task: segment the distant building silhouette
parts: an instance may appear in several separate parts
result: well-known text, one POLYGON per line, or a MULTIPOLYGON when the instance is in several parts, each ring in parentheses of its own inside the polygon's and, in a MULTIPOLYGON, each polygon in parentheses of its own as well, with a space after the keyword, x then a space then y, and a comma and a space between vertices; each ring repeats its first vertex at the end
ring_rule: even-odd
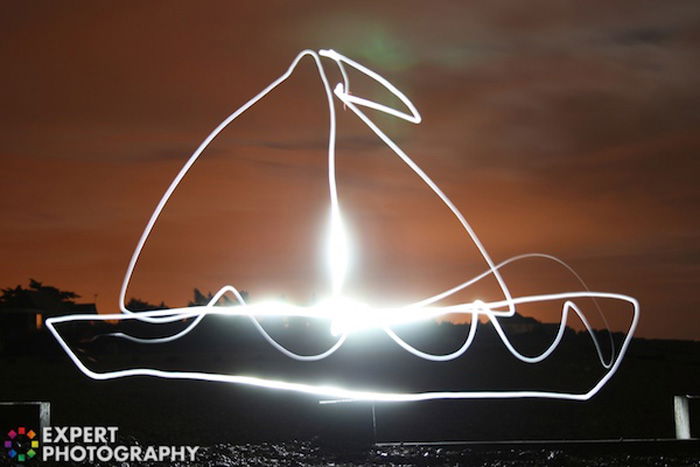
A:
POLYGON ((525 317, 516 312, 514 316, 499 320, 499 323, 504 330, 509 334, 513 335, 529 333, 544 325, 542 323, 531 317, 525 317))
POLYGON ((28 337, 42 331, 45 318, 59 315, 81 313, 97 313, 95 303, 77 303, 73 300, 80 297, 72 291, 62 291, 55 287, 45 286, 40 282, 30 279, 30 283, 28 288, 19 287, 3 289, 0 297, 0 350, 20 342, 26 341, 28 337))

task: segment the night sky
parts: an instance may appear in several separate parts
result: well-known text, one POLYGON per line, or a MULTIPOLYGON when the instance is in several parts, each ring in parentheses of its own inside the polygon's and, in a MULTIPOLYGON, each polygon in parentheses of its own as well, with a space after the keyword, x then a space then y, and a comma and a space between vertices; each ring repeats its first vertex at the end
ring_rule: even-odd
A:
MULTIPOLYGON (((526 252, 552 253, 570 263, 595 291, 625 292, 641 302, 640 337, 699 339, 698 288, 700 278, 698 153, 700 149, 700 4, 696 1, 508 2, 4 2, 0 8, 0 119, 0 212, 0 287, 26 285, 30 277, 80 294, 85 302, 96 300, 100 312, 116 312, 119 286, 136 242, 162 192, 201 140, 224 118, 282 73, 301 49, 333 48, 384 75, 414 102, 425 120, 418 126, 374 113, 368 114, 417 161, 464 213, 496 262, 526 252)), ((326 180, 327 109, 314 65, 307 58, 289 81, 227 129, 197 164, 164 213, 139 264, 128 296, 175 306, 186 304, 194 287, 211 292, 228 283, 248 291, 252 299, 280 298, 307 304, 328 291, 322 244, 327 215, 326 180)), ((437 293, 485 270, 483 262, 444 207, 352 113, 339 106, 338 181, 355 253, 347 291, 373 303, 402 303, 437 293)), ((581 289, 560 266, 532 260, 503 271, 515 295, 581 289)), ((351 76, 352 93, 391 104, 396 103, 368 79, 356 74, 351 76)), ((454 299, 499 299, 497 289, 487 283, 454 299)), ((547 321, 557 321, 558 309, 526 308, 523 313, 547 321)), ((609 316, 616 329, 624 328, 628 310, 611 307, 609 316)), ((331 61, 325 62, 333 85, 340 78, 331 61)))

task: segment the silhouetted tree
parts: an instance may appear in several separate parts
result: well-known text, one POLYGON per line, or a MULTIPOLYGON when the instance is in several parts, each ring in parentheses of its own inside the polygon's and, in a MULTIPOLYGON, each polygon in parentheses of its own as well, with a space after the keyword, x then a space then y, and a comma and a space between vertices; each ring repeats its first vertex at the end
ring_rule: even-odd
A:
POLYGON ((159 305, 155 305, 139 299, 132 297, 126 305, 126 309, 133 311, 142 311, 162 309, 168 309, 167 305, 162 301, 159 305))
MULTIPOLYGON (((210 291, 206 294, 202 293, 198 288, 194 288, 193 293, 193 300, 189 301, 187 306, 204 306, 208 304, 213 297, 213 295, 210 291)), ((238 300, 233 297, 229 294, 226 294, 220 299, 219 304, 228 305, 234 305, 238 304, 238 300)), ((249 296, 247 291, 243 290, 239 292, 243 298, 246 302, 249 296)))
POLYGON ((189 301, 187 306, 202 306, 207 305, 214 295, 210 291, 206 295, 201 292, 198 288, 194 288, 193 293, 193 300, 189 301))
POLYGON ((74 299, 79 298, 79 295, 70 291, 64 291, 52 286, 45 286, 40 282, 30 278, 29 287, 26 289, 19 285, 14 288, 6 288, 1 290, 0 301, 0 308, 14 308, 39 309, 50 315, 64 313, 76 305, 74 299))

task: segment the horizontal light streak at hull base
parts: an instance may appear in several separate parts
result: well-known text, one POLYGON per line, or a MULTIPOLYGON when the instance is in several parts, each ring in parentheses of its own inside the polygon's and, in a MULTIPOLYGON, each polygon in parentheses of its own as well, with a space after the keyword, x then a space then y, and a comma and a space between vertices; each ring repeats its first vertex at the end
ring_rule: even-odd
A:
MULTIPOLYGON (((440 399, 517 398, 546 398, 572 400, 587 400, 598 392, 613 375, 619 366, 630 342, 632 334, 638 323, 639 305, 634 298, 618 294, 598 292, 576 292, 518 297, 513 299, 514 304, 559 300, 566 300, 567 305, 577 298, 610 299, 627 301, 632 307, 633 313, 630 328, 615 360, 606 365, 608 370, 596 385, 584 393, 575 393, 540 391, 445 391, 414 393, 397 393, 355 390, 333 386, 313 385, 241 375, 230 375, 195 372, 166 371, 146 368, 131 369, 100 373, 91 370, 85 366, 57 331, 56 324, 85 321, 139 320, 140 316, 120 314, 72 315, 49 318, 46 322, 47 327, 78 368, 88 377, 98 380, 106 380, 131 376, 151 376, 172 379, 182 379, 243 384, 273 389, 283 389, 333 399, 324 403, 351 401, 404 402, 440 399)), ((291 314, 274 313, 269 304, 265 307, 255 306, 221 307, 209 306, 164 310, 158 310, 139 313, 149 317, 165 318, 170 322, 180 321, 184 319, 201 318, 208 315, 251 317, 256 311, 258 317, 267 316, 301 317, 328 320, 328 316, 319 311, 303 310, 300 306, 291 314)), ((516 354, 518 358, 529 363, 534 363, 549 355, 564 335, 560 330, 551 346, 538 357, 526 357, 516 354)), ((494 320, 498 319, 490 314, 487 308, 503 306, 504 302, 479 303, 479 312, 473 310, 465 313, 483 314, 494 320)), ((495 320, 493 321, 504 344, 507 339, 495 320)), ((470 326, 474 331, 478 325, 478 320, 473 320, 470 326)), ((424 316, 422 320, 435 318, 434 312, 424 316)), ((563 311, 562 322, 566 323, 566 311, 563 311)), ((507 348, 514 353, 512 346, 508 343, 507 348)), ((344 335, 338 342, 343 343, 344 335)), ((337 343, 333 348, 340 348, 337 343)))

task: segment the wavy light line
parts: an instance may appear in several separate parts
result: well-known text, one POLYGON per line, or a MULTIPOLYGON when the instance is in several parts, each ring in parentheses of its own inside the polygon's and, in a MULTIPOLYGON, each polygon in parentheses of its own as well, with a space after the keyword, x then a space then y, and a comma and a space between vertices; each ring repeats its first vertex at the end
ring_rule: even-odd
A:
POLYGON ((190 379, 233 383, 296 391, 333 399, 329 402, 352 400, 393 401, 416 401, 434 399, 510 398, 528 397, 576 400, 586 400, 596 394, 618 369, 638 323, 639 305, 636 299, 622 294, 590 291, 584 282, 568 264, 553 256, 533 253, 515 256, 496 265, 471 226, 456 206, 428 175, 361 110, 363 106, 415 124, 421 123, 421 116, 410 100, 386 79, 360 64, 332 50, 303 50, 292 62, 287 71, 224 120, 207 136, 182 167, 157 204, 136 246, 126 271, 119 296, 120 314, 71 315, 46 319, 46 325, 73 362, 86 375, 93 379, 102 380, 141 375, 172 379, 190 379), (290 77, 301 60, 307 55, 313 60, 322 82, 329 110, 328 174, 330 214, 327 248, 331 293, 329 298, 309 307, 270 302, 248 304, 233 285, 220 288, 207 305, 142 312, 130 311, 125 304, 127 290, 140 255, 159 217, 173 193, 192 166, 208 146, 228 125, 290 77), (123 333, 107 334, 135 342, 153 344, 174 341, 188 334, 208 315, 241 316, 248 317, 265 340, 286 356, 301 361, 317 361, 328 357, 340 349, 350 334, 367 329, 381 329, 401 347, 415 356, 432 361, 447 361, 463 356, 473 341, 482 315, 490 321, 504 345, 515 358, 526 363, 538 363, 547 358, 561 342, 571 310, 576 314, 590 334, 605 374, 592 388, 583 393, 536 391, 460 391, 407 393, 364 391, 333 386, 305 384, 240 375, 169 371, 141 368, 96 373, 85 366, 55 328, 57 324, 82 321, 135 320, 156 324, 192 320, 184 329, 170 336, 150 339, 139 338, 123 333), (436 295, 403 306, 378 308, 351 299, 343 294, 343 287, 350 261, 349 240, 344 225, 336 181, 335 149, 336 141, 336 116, 333 95, 349 109, 419 177, 451 212, 480 253, 488 267, 484 272, 436 295), (513 317, 519 304, 563 300, 561 322, 553 342, 540 355, 528 356, 516 350, 505 334, 498 320, 513 317), (503 266, 528 258, 543 258, 559 263, 575 276, 585 290, 514 298, 499 271, 503 266), (404 323, 426 321, 454 313, 469 315, 471 320, 468 334, 458 350, 444 354, 432 354, 421 351, 398 336, 391 327, 404 323), (310 355, 302 355, 289 350, 269 335, 257 319, 268 316, 303 317, 331 322, 330 330, 337 339, 326 351, 310 355), (624 301, 632 306, 632 319, 620 349, 616 352, 610 335, 611 353, 607 362, 596 336, 586 316, 573 300, 583 298, 592 299, 607 327, 607 322, 597 300, 608 299, 624 301), (409 113, 351 94, 346 65, 379 83, 408 109, 409 113), (448 306, 437 306, 438 302, 487 277, 494 277, 499 286, 504 299, 490 302, 477 301, 448 306), (332 60, 339 68, 343 81, 331 89, 320 57, 332 60), (215 306, 227 292, 235 297, 240 305, 233 307, 215 306))

